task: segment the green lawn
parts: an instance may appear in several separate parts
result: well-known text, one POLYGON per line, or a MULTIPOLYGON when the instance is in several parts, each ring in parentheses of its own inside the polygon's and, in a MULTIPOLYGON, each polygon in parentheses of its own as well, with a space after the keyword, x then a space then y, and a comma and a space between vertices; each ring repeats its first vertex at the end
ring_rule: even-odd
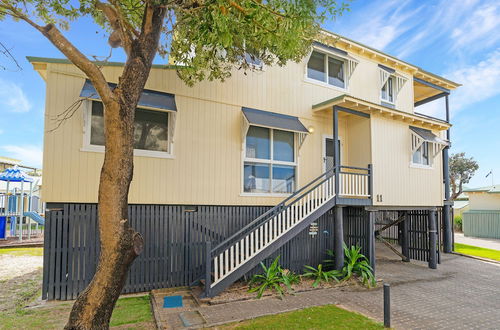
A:
MULTIPOLYGON (((18 277, 4 280, 0 279, 0 329, 62 329, 67 321, 73 302, 55 302, 41 303, 34 307, 27 308, 24 306, 32 304, 41 296, 42 271, 40 270, 18 277)), ((154 329, 154 324, 150 304, 150 298, 146 296, 124 297, 118 300, 112 315, 110 323, 111 327, 142 329, 154 329)), ((19 256, 43 256, 43 248, 1 248, 0 255, 11 255, 13 262, 19 256)))
POLYGON ((500 261, 500 251, 496 250, 479 247, 464 244, 456 243, 454 244, 455 248, 455 252, 468 255, 480 257, 495 260, 500 261))
POLYGON ((0 255, 4 255, 6 254, 16 256, 43 256, 43 248, 39 247, 35 247, 37 248, 0 248, 0 255))
POLYGON ((261 317, 251 320, 227 325, 221 328, 228 329, 384 329, 383 325, 376 322, 360 314, 354 313, 332 305, 325 305, 327 306, 314 307, 286 313, 261 317))
MULTIPOLYGON (((55 303, 35 308, 22 308, 19 306, 14 310, 0 312, 0 329, 61 329, 65 324, 67 320, 72 306, 72 302, 62 302, 60 303, 55 303)), ((149 300, 149 296, 120 298, 113 312, 110 324, 111 327, 124 326, 127 328, 133 327, 135 329, 149 329, 154 327, 153 319, 149 300)))
POLYGON ((110 326, 116 326, 128 324, 133 324, 147 322, 153 322, 153 320, 150 302, 150 297, 146 295, 147 296, 134 297, 122 298, 118 300, 112 315, 110 326))

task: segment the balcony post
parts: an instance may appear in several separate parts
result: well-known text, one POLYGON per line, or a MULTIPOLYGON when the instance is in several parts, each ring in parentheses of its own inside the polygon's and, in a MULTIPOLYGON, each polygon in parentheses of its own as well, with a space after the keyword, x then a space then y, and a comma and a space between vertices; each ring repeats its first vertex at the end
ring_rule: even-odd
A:
MULTIPOLYGON (((444 192, 444 203, 442 216, 443 222, 443 229, 444 233, 443 238, 443 251, 446 253, 451 253, 453 249, 453 226, 452 222, 450 209, 450 205, 453 201, 450 201, 450 189, 449 166, 449 146, 446 146, 443 151, 443 170, 444 192)), ((446 112, 446 120, 449 124, 450 119, 449 112, 449 99, 447 94, 445 98, 446 112)), ((449 128, 446 132, 447 141, 450 141, 450 131, 449 128)))
POLYGON ((368 192, 370 196, 369 198, 372 200, 372 205, 373 203, 373 168, 372 164, 368 164, 368 175, 369 173, 368 182, 368 192))
POLYGON ((339 165, 340 159, 340 151, 338 147, 338 111, 339 111, 337 106, 334 106, 332 110, 333 114, 333 143, 334 159, 335 189, 335 193, 336 199, 339 194, 340 188, 339 181, 340 163, 339 165))

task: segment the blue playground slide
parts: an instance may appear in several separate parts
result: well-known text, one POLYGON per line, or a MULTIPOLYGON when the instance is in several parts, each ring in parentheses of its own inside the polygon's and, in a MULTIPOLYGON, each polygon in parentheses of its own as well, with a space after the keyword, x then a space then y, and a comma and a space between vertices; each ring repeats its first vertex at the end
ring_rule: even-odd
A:
POLYGON ((45 219, 37 213, 32 211, 28 211, 30 212, 24 212, 24 216, 31 218, 34 221, 41 225, 44 225, 45 223, 45 219))

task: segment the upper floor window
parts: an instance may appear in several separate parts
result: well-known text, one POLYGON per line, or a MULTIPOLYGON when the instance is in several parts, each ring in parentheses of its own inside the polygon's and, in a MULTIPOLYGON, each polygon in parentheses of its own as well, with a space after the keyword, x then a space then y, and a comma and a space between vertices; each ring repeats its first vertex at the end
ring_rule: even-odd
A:
POLYGON ((382 87, 381 90, 381 97, 382 101, 388 102, 390 103, 394 103, 394 82, 395 78, 394 76, 390 76, 382 87))
POLYGON ((244 192, 249 193, 294 193, 296 184, 296 166, 295 133, 293 132, 255 126, 250 126, 246 135, 243 177, 244 192))
POLYGON ((424 142, 413 152, 412 159, 412 163, 418 165, 430 166, 431 164, 430 152, 429 154, 430 147, 429 142, 424 142))
MULTIPOLYGON (((155 155, 159 156, 170 153, 171 145, 169 130, 170 130, 170 112, 164 111, 157 111, 141 108, 137 108, 135 113, 134 130, 134 148, 141 155, 155 155)), ((92 101, 91 111, 89 111, 88 126, 86 130, 87 134, 87 144, 92 147, 103 147, 105 142, 104 131, 104 111, 103 104, 98 101, 92 101)))
POLYGON ((397 96, 403 87, 407 80, 407 78, 398 73, 393 69, 380 64, 377 66, 379 67, 380 91, 380 98, 382 102, 389 103, 393 108, 395 104, 397 96))
POLYGON ((309 59, 307 66, 307 77, 316 80, 335 86, 342 88, 346 88, 345 71, 345 61, 335 57, 317 51, 313 51, 309 59))

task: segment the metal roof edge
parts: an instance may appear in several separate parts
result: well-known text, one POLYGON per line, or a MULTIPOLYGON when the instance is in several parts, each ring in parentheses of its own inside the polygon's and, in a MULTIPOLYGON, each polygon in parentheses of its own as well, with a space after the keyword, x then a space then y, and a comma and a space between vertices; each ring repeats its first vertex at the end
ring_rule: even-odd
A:
MULTIPOLYGON (((26 59, 31 63, 44 63, 67 64, 74 64, 70 60, 63 58, 38 57, 34 56, 26 56, 26 59)), ((95 64, 101 66, 123 66, 126 64, 123 62, 117 62, 95 61, 91 61, 95 64)), ((151 68, 164 69, 175 69, 182 66, 167 64, 153 64, 151 68)))

